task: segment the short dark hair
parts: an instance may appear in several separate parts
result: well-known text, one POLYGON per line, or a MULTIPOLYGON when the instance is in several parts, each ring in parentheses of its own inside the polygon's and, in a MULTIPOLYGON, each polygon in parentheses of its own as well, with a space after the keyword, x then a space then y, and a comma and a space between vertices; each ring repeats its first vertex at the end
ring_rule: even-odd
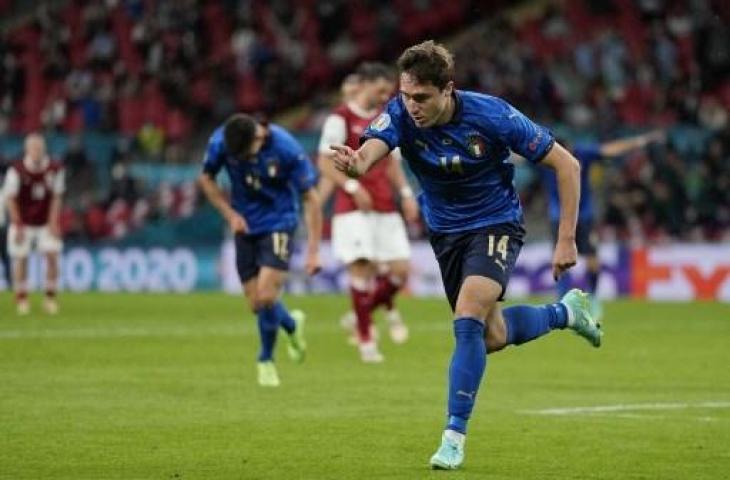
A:
POLYGON ((257 122, 253 117, 247 114, 238 113, 231 116, 225 121, 223 133, 225 146, 228 153, 235 156, 246 155, 251 147, 255 135, 257 122))
POLYGON ((454 79, 454 62, 452 54, 441 44, 437 43, 432 40, 428 40, 419 44, 412 46, 405 50, 398 60, 397 63, 399 69, 402 73, 406 73, 414 77, 417 82, 423 84, 428 83, 432 84, 441 90, 445 88, 448 83, 454 79))
POLYGON ((382 78, 391 81, 395 81, 395 74, 392 68, 383 63, 377 62, 363 62, 358 67, 354 73, 360 81, 373 81, 382 78))

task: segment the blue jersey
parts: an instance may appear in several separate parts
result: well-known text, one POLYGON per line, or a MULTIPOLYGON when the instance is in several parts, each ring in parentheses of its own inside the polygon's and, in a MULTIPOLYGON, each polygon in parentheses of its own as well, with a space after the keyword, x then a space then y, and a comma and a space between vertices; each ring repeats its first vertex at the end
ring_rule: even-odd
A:
MULTIPOLYGON (((592 221, 594 217, 594 206, 593 206, 589 172, 593 163, 601 158, 600 149, 600 144, 596 143, 585 143, 577 145, 572 149, 572 153, 581 164, 581 175, 580 182, 581 192, 578 217, 578 221, 592 221)), ((542 168, 542 177, 549 196, 549 216, 552 223, 558 222, 560 218, 560 206, 559 195, 556 176, 554 170, 547 168, 542 168)))
POLYGON ((302 193, 315 186, 318 178, 317 172, 303 149, 290 133, 281 127, 273 124, 268 126, 270 134, 258 154, 249 160, 242 160, 226 153, 222 126, 215 130, 209 140, 203 167, 204 171, 214 176, 225 166, 232 185, 231 204, 234 210, 243 216, 248 224, 250 234, 269 233, 279 231, 293 230, 297 227, 299 218, 299 199, 302 193))
POLYGON ((428 128, 419 128, 407 112, 400 95, 390 100, 384 112, 374 120, 365 132, 362 139, 377 138, 385 142, 391 150, 398 147, 421 186, 419 201, 426 224, 432 232, 448 233, 463 232, 498 223, 523 223, 522 209, 513 183, 514 165, 508 161, 511 150, 534 162, 541 160, 552 147, 555 139, 549 130, 533 122, 505 101, 496 97, 469 91, 455 91, 455 109, 452 119, 446 124, 428 128))

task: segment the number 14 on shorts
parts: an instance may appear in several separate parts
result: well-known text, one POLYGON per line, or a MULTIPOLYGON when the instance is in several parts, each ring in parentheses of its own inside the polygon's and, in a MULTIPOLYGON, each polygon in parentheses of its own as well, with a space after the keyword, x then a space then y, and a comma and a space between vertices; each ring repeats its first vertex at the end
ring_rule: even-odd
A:
POLYGON ((506 269, 505 263, 507 259, 509 236, 505 235, 498 236, 491 234, 488 237, 487 253, 491 257, 495 257, 495 251, 502 259, 495 258, 495 262, 501 267, 503 271, 506 269))

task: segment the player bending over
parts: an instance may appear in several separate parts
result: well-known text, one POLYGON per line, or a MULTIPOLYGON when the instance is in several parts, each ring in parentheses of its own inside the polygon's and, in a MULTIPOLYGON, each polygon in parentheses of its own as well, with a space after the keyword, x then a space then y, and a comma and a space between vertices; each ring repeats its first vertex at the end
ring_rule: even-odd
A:
POLYGON ((261 347, 257 362, 258 383, 263 386, 278 386, 280 382, 273 356, 279 327, 284 329, 289 338, 288 352, 291 359, 301 362, 304 358, 306 346, 303 334, 305 317, 302 311, 287 311, 280 298, 287 273, 291 251, 291 241, 298 224, 300 195, 304 203, 304 213, 308 236, 305 269, 310 276, 320 270, 319 247, 322 221, 319 198, 316 191, 317 173, 303 149, 290 133, 278 125, 261 122, 246 114, 235 114, 214 131, 210 138, 199 183, 206 196, 226 220, 234 235, 237 269, 248 303, 257 316, 261 347), (227 171, 232 187, 230 204, 215 181, 215 177, 223 166, 227 171))

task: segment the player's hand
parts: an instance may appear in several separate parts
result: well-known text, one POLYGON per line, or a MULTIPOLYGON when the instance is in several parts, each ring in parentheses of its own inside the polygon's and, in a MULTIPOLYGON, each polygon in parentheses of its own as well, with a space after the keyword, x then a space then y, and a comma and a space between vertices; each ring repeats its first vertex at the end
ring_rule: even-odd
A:
POLYGON ((344 173, 350 177, 355 178, 359 177, 362 173, 358 170, 357 166, 361 159, 361 155, 359 151, 356 151, 345 145, 330 145, 330 149, 333 150, 332 158, 336 169, 341 172, 344 173))
POLYGON ((405 220, 409 223, 416 223, 419 219, 419 207, 417 201, 412 197, 407 198, 402 198, 401 202, 401 206, 405 220))
POLYGON ((318 250, 308 252, 306 257, 305 264, 305 270, 307 274, 311 276, 317 274, 321 269, 321 264, 318 250))
POLYGON ((234 234, 244 234, 248 232, 249 228, 246 221, 239 213, 233 212, 227 218, 228 223, 231 230, 234 234))
POLYGON ((553 278, 557 281, 560 276, 577 263, 577 248, 574 239, 558 239, 556 244, 552 262, 552 268, 553 278))
POLYGON ((372 198, 370 194, 364 188, 360 187, 351 195, 352 198, 359 210, 366 211, 372 210, 373 204, 372 198))

